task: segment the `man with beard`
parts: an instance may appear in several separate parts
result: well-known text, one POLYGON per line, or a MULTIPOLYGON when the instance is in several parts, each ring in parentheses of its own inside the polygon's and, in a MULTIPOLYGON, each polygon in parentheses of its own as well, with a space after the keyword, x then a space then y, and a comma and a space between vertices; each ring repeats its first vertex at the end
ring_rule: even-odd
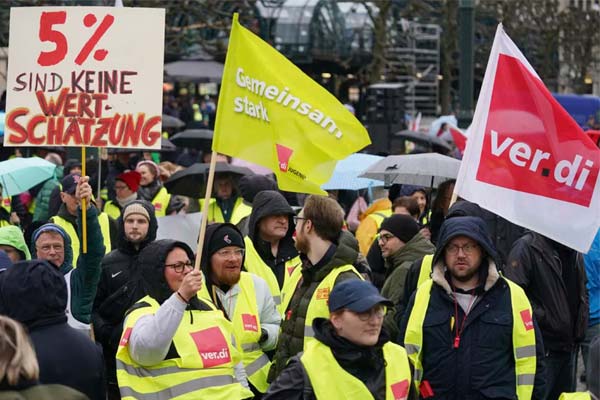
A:
POLYGON ((117 248, 105 256, 102 261, 102 272, 92 312, 92 319, 96 340, 102 344, 104 352, 107 375, 108 399, 120 399, 116 375, 115 356, 121 335, 125 312, 138 300, 145 295, 140 284, 138 257, 141 250, 156 239, 157 223, 153 206, 145 200, 135 200, 124 207, 122 216, 118 218, 119 230, 117 248))
POLYGON ((233 224, 221 223, 208 225, 204 243, 206 254, 202 259, 202 270, 206 278, 205 293, 232 323, 237 346, 241 353, 248 380, 257 399, 268 389, 267 376, 270 366, 270 360, 264 352, 275 348, 277 341, 281 316, 277 310, 267 284, 262 278, 251 273, 241 271, 244 259, 244 241, 240 232, 233 224))
POLYGON ((245 237, 246 253, 245 266, 247 271, 262 277, 268 284, 275 303, 282 313, 285 309, 285 304, 282 303, 281 292, 291 281, 291 277, 295 268, 302 265, 292 237, 294 231, 293 218, 294 212, 282 194, 272 190, 266 190, 258 193, 254 199, 252 213, 249 220, 249 234, 245 237))
POLYGON ((543 343, 528 300, 524 292, 519 286, 501 276, 496 268, 499 258, 487 233, 485 222, 479 217, 455 217, 445 221, 440 229, 437 249, 434 255, 431 278, 421 284, 411 299, 400 326, 401 338, 414 368, 414 380, 422 398, 431 397, 450 400, 475 399, 544 399, 543 343))
POLYGON ((358 256, 357 248, 339 240, 342 231, 343 219, 343 210, 333 199, 321 196, 310 196, 306 199, 304 207, 295 219, 296 235, 296 248, 301 253, 302 266, 294 270, 289 291, 281 294, 283 298, 291 296, 289 303, 285 310, 280 337, 269 375, 269 382, 273 381, 285 367, 289 359, 306 348, 306 344, 315 338, 311 323, 316 318, 325 318, 329 316, 328 302, 329 294, 335 285, 347 279, 363 279, 353 266, 358 256))

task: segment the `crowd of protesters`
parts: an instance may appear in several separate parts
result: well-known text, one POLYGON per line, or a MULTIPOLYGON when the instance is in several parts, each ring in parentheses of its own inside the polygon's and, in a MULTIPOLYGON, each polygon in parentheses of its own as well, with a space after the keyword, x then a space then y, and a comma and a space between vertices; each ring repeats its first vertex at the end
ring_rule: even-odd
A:
MULTIPOLYGON (((105 161, 88 160, 87 176, 81 176, 82 163, 54 149, 37 148, 36 154, 57 165, 55 176, 23 194, 0 199, 0 398, 135 399, 420 399, 597 399, 600 394, 600 234, 586 255, 509 222, 463 199, 452 202, 454 181, 448 180, 435 189, 401 184, 366 192, 335 191, 329 197, 280 192, 273 176, 217 173, 211 202, 170 193, 163 183, 174 173, 208 158, 192 150, 160 160, 159 155, 125 150, 110 151, 105 161), (194 269, 195 250, 181 240, 156 238, 161 218, 200 210, 208 220, 199 271, 194 269), (577 376, 577 358, 581 348, 585 366, 582 376, 577 376), (83 252, 82 218, 87 224, 87 251, 83 252), (584 379, 589 391, 575 393, 578 379, 584 379)), ((210 127, 206 116, 214 112, 214 105, 209 100, 188 112, 202 127, 210 127)))

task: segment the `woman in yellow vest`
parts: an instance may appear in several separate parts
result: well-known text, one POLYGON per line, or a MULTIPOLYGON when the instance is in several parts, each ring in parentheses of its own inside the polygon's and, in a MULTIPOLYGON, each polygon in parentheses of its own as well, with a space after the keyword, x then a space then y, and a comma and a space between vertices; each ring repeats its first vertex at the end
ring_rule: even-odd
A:
POLYGON ((137 190, 139 189, 141 178, 141 174, 133 169, 133 171, 129 170, 118 175, 115 179, 114 189, 116 194, 115 200, 109 200, 104 203, 103 211, 112 218, 116 220, 121 214, 123 207, 130 203, 138 198, 137 190))
POLYGON ((370 282, 358 280, 347 280, 335 286, 329 296, 330 319, 317 318, 312 322, 316 340, 310 342, 304 352, 292 358, 286 368, 272 384, 263 400, 294 399, 335 399, 340 400, 369 399, 392 400, 415 398, 416 392, 413 388, 410 367, 406 351, 400 346, 392 343, 387 332, 382 328, 387 306, 393 306, 392 302, 381 296, 377 290, 370 282))
POLYGON ((138 190, 138 198, 151 202, 155 209, 155 214, 157 218, 177 212, 185 205, 175 196, 171 196, 163 185, 160 179, 160 171, 158 165, 152 161, 148 160, 143 160, 138 163, 135 170, 141 174, 140 186, 138 190))
POLYGON ((167 239, 153 242, 142 250, 139 256, 143 286, 147 295, 130 308, 125 320, 123 331, 116 358, 117 376, 121 398, 126 399, 205 399, 218 400, 243 399, 253 397, 249 389, 240 355, 234 344, 232 325, 210 301, 198 297, 197 293, 203 285, 201 272, 192 269, 194 254, 185 243, 167 239))

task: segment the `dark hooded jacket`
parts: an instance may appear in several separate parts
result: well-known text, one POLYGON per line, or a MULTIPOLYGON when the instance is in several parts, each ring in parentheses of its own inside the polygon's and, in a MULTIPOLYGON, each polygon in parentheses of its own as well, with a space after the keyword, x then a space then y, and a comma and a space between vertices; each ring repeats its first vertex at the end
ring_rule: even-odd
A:
MULTIPOLYGON (((330 321, 323 318, 316 318, 313 322, 313 328, 315 332, 315 338, 328 346, 339 365, 347 372, 365 384, 375 400, 386 400, 386 383, 385 370, 386 362, 383 356, 382 346, 389 341, 389 336, 384 328, 381 332, 377 345, 371 347, 359 346, 336 334, 335 330, 330 321)), ((316 400, 316 396, 307 373, 304 368, 299 356, 293 356, 286 367, 270 387, 263 400, 316 400)), ((416 393, 412 389, 408 399, 416 398, 416 393)))
MULTIPOLYGON (((357 247, 348 245, 345 240, 332 244, 322 259, 315 266, 302 254, 302 278, 291 299, 285 314, 277 347, 269 374, 268 381, 272 383, 285 367, 289 359, 304 349, 304 327, 309 304, 314 293, 318 286, 327 276, 334 269, 347 265, 353 265, 359 257, 357 247)), ((349 279, 361 279, 354 271, 348 271, 338 275, 336 283, 349 279)))
POLYGON ((589 309, 588 304, 588 294, 586 288, 587 279, 582 254, 534 232, 529 232, 515 243, 510 253, 505 271, 507 277, 521 286, 527 294, 532 305, 534 314, 540 326, 546 350, 568 352, 574 351, 576 343, 583 340, 587 327, 589 309))
MULTIPOLYGON (((94 207, 89 207, 86 214, 87 222, 88 253, 80 255, 77 261, 77 268, 73 269, 72 262, 73 258, 71 240, 68 234, 59 226, 55 224, 49 224, 43 225, 32 234, 31 253, 33 259, 37 258, 36 244, 35 243, 40 231, 45 229, 46 225, 51 225, 61 234, 64 240, 64 259, 63 264, 59 267, 59 271, 64 275, 72 271, 70 276, 71 300, 70 309, 74 318, 83 323, 90 323, 92 307, 100 277, 101 268, 100 266, 102 258, 105 253, 105 248, 101 231, 97 216, 98 210, 94 207)), ((79 221, 83 217, 79 208, 78 213, 79 221)), ((81 233, 79 229, 78 234, 81 238, 81 233)))
MULTIPOLYGON (((445 221, 440 230, 437 247, 433 260, 432 287, 428 306, 423 325, 422 359, 423 371, 423 381, 428 381, 434 393, 433 399, 455 400, 516 399, 516 378, 512 332, 513 328, 513 319, 510 290, 505 278, 501 277, 497 269, 498 256, 486 231, 485 221, 477 217, 457 217, 445 221), (477 296, 467 317, 461 307, 457 305, 444 262, 444 248, 456 236, 466 236, 476 241, 481 247, 482 261, 479 267, 479 285, 471 292, 477 296), (458 349, 453 347, 458 321, 463 321, 458 349)), ((534 318, 537 363, 533 399, 542 399, 544 388, 543 341, 534 318)), ((404 344, 404 336, 415 299, 413 295, 401 321, 399 342, 404 344)))
POLYGON ((280 289, 283 285, 285 272, 285 263, 298 255, 292 236, 295 228, 293 221, 294 212, 285 199, 279 192, 268 190, 259 192, 254 198, 252 212, 249 219, 248 230, 248 235, 261 259, 271 268, 277 279, 280 289), (279 241, 277 256, 273 256, 271 249, 271 243, 266 241, 262 240, 259 234, 259 223, 261 219, 273 215, 288 215, 289 222, 286 236, 279 241))
POLYGON ((67 303, 67 288, 62 274, 50 263, 40 260, 19 262, 13 267, 0 274, 0 313, 23 323, 27 328, 36 353, 40 369, 40 384, 61 384, 75 389, 87 395, 91 399, 96 400, 105 399, 102 353, 100 348, 83 333, 68 326, 65 311, 67 303))
POLYGON ((104 351, 109 383, 116 383, 116 377, 115 356, 122 331, 122 327, 125 313, 133 304, 144 296, 144 292, 140 279, 138 257, 141 250, 156 239, 157 223, 153 206, 145 200, 136 200, 131 203, 138 203, 146 209, 150 217, 148 232, 145 239, 137 247, 125 238, 124 223, 121 215, 117 220, 119 226, 117 248, 103 257, 102 264, 102 271, 92 311, 92 320, 96 340, 102 344, 104 351))

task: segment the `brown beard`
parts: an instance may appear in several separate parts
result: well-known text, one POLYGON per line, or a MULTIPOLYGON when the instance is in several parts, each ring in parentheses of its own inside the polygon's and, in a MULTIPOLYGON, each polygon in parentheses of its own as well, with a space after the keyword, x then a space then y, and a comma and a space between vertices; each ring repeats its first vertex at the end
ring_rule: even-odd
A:
POLYGON ((241 270, 238 270, 237 273, 228 273, 228 272, 221 274, 217 275, 213 273, 213 278, 215 282, 219 285, 222 285, 233 286, 239 282, 241 275, 241 270))

